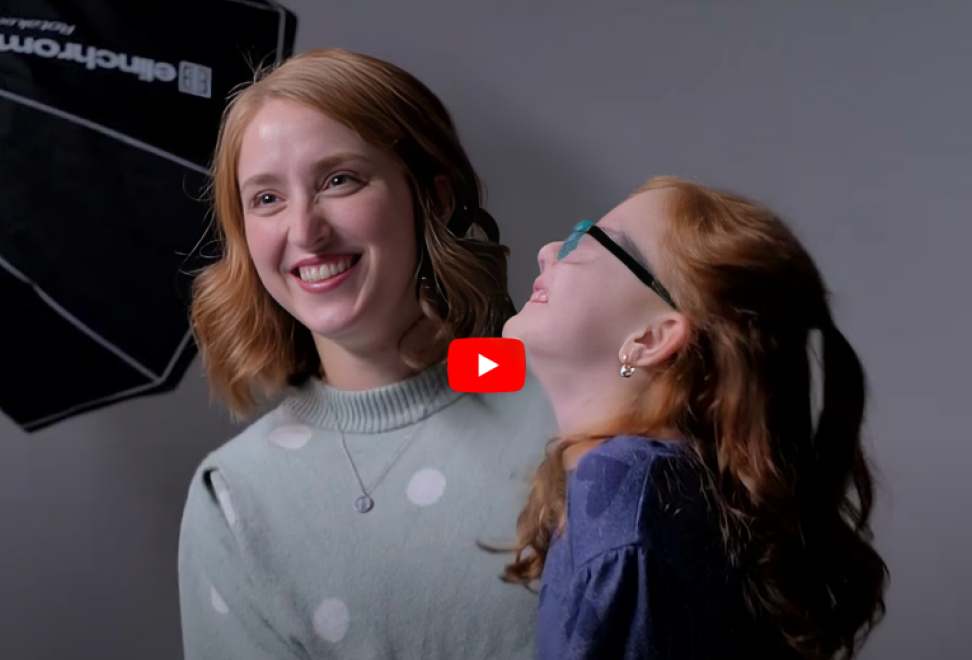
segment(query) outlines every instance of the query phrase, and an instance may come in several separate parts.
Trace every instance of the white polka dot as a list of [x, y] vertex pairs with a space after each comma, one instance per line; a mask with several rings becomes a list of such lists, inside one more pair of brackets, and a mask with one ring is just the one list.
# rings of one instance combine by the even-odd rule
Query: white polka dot
[[347, 606], [340, 599], [325, 599], [313, 613], [313, 627], [317, 634], [326, 641], [336, 643], [344, 638], [349, 628], [350, 618]]
[[276, 428], [270, 435], [270, 441], [279, 446], [286, 449], [297, 450], [305, 446], [313, 434], [313, 429], [304, 425], [286, 425]]
[[224, 515], [227, 521], [230, 525], [234, 525], [236, 520], [236, 514], [229, 492], [219, 487], [216, 491], [216, 495]]
[[425, 468], [416, 473], [409, 482], [406, 491], [409, 500], [418, 506], [425, 507], [436, 503], [442, 496], [446, 486], [446, 478], [440, 471], [430, 468]]
[[210, 592], [211, 603], [214, 610], [220, 614], [226, 614], [230, 611], [225, 601], [215, 588], [211, 585]]

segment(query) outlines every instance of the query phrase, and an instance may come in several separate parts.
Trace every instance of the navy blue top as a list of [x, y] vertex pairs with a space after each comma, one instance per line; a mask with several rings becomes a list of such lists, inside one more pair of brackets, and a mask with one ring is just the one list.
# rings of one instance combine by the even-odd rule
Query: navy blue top
[[551, 544], [542, 576], [537, 629], [537, 651], [539, 660], [700, 660], [795, 657], [776, 632], [755, 622], [745, 605], [740, 576], [729, 566], [716, 514], [706, 493], [698, 466], [687, 454], [684, 443], [656, 441], [638, 437], [618, 437], [601, 444], [582, 457], [573, 473], [568, 475], [566, 529]]

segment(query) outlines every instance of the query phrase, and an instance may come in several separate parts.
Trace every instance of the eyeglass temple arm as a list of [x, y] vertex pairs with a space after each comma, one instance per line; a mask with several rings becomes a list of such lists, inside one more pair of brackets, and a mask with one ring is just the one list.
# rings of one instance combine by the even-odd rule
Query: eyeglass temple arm
[[598, 227], [594, 225], [587, 228], [587, 233], [594, 238], [624, 263], [644, 283], [651, 288], [669, 305], [677, 311], [677, 308], [669, 293], [653, 275], [619, 246]]

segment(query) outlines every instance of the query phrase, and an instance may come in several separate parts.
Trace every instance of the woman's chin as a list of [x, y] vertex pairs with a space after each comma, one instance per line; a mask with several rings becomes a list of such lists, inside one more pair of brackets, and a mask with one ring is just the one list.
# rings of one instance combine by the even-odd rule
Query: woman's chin
[[351, 330], [351, 322], [350, 315], [326, 314], [321, 314], [307, 314], [296, 317], [298, 321], [312, 333], [316, 337], [332, 341], [337, 341], [341, 337], [346, 335]]

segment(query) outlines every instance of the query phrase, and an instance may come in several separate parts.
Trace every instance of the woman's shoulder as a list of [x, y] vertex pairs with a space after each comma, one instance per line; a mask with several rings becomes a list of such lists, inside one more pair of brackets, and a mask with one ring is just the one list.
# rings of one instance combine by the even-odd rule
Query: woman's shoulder
[[310, 441], [315, 429], [301, 423], [290, 414], [285, 399], [272, 409], [258, 417], [226, 442], [205, 456], [197, 466], [189, 492], [189, 507], [195, 501], [210, 501], [215, 497], [221, 504], [232, 497], [239, 501], [252, 498], [261, 499], [268, 495], [283, 494], [290, 490], [286, 473], [280, 466], [284, 453], [281, 448], [295, 448]]
[[530, 410], [535, 408], [539, 402], [549, 407], [549, 399], [534, 374], [528, 370], [525, 374], [524, 385], [520, 390], [509, 392], [476, 393], [472, 395], [474, 399], [485, 405], [501, 409], [515, 409]]
[[234, 436], [208, 454], [203, 460], [200, 467], [206, 467], [229, 470], [235, 473], [250, 474], [256, 478], [266, 469], [268, 456], [271, 452], [275, 435], [280, 435], [279, 429], [293, 425], [295, 432], [300, 425], [287, 414], [286, 402], [282, 402], [275, 407], [252, 421]]

